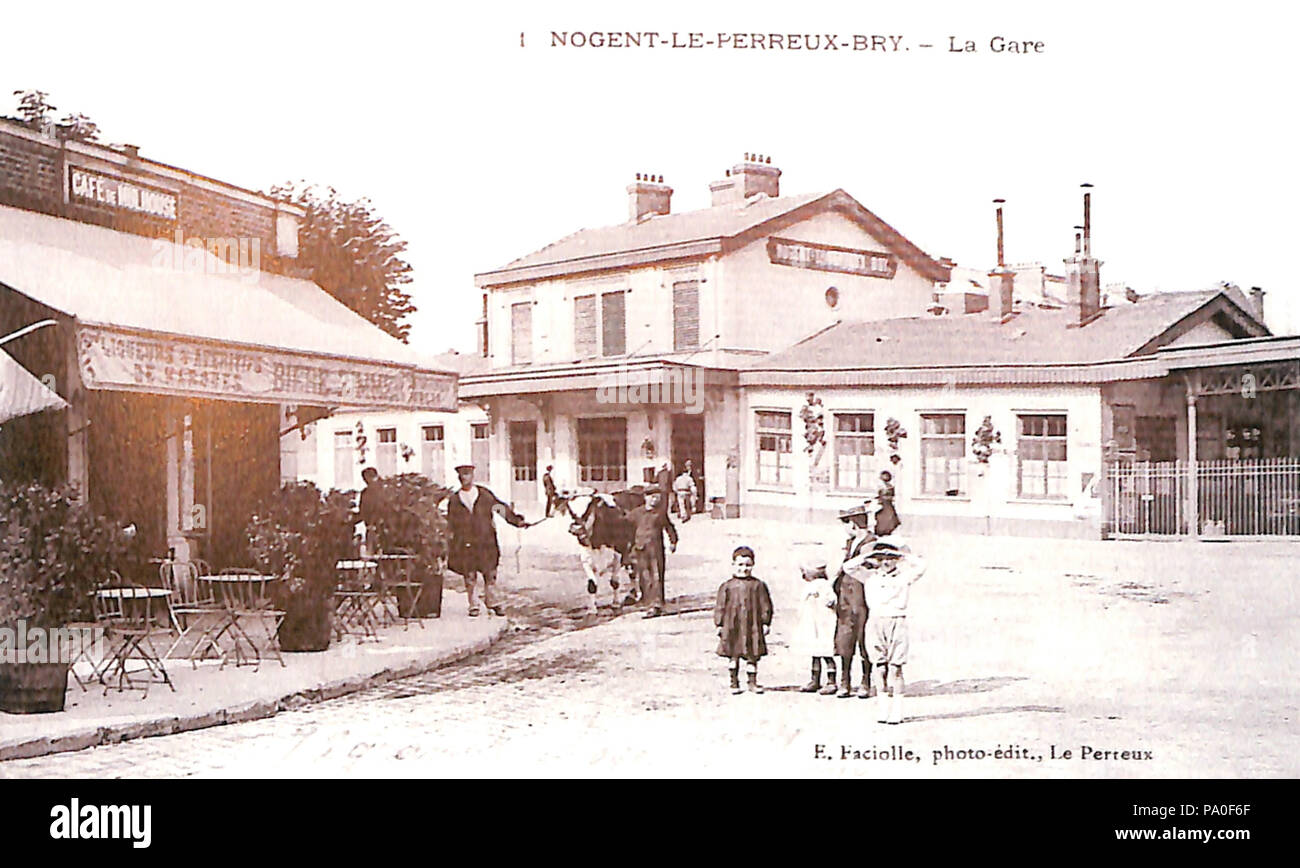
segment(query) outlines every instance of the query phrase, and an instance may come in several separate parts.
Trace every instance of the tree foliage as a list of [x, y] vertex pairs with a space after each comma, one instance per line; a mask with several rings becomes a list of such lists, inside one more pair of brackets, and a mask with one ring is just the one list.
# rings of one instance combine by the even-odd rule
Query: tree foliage
[[410, 326], [402, 320], [416, 310], [409, 294], [401, 288], [410, 283], [412, 268], [403, 258], [407, 245], [375, 211], [368, 198], [352, 202], [343, 200], [334, 188], [292, 183], [271, 188], [270, 195], [298, 204], [306, 210], [306, 217], [299, 231], [299, 264], [309, 269], [315, 282], [349, 308], [403, 342], [407, 342]]
[[[39, 131], [44, 130], [51, 125], [51, 118], [57, 109], [49, 100], [49, 95], [46, 91], [33, 90], [14, 90], [13, 95], [18, 98], [17, 115], [16, 119], [31, 129]], [[100, 127], [84, 113], [74, 113], [66, 116], [54, 126], [58, 134], [64, 139], [85, 142], [97, 142]]]

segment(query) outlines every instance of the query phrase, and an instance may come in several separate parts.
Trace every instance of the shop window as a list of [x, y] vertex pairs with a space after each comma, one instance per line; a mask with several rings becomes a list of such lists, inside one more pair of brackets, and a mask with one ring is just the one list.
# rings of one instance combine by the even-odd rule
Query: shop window
[[444, 425], [428, 425], [421, 428], [421, 473], [430, 480], [440, 483], [446, 478], [445, 455]]
[[793, 484], [792, 457], [792, 413], [788, 411], [755, 411], [757, 447], [757, 481], [761, 484], [788, 486]]
[[1054, 499], [1068, 499], [1066, 416], [1056, 414], [1018, 415], [1017, 472], [1018, 495], [1025, 498]]
[[515, 482], [535, 482], [537, 478], [537, 427], [534, 421], [516, 421], [510, 423], [509, 430], [512, 472], [512, 477]]
[[921, 490], [923, 494], [957, 496], [963, 494], [966, 469], [965, 446], [965, 414], [922, 414], [921, 459]]
[[621, 417], [601, 417], [597, 418], [581, 418], [577, 420], [579, 478], [581, 482], [626, 482], [627, 453], [626, 419]]
[[625, 293], [621, 291], [602, 294], [601, 298], [602, 316], [602, 355], [607, 357], [623, 355], [626, 351]]
[[354, 433], [351, 429], [334, 432], [334, 487], [343, 490], [350, 490], [356, 487], [354, 479], [355, 460], [354, 443]]
[[1225, 429], [1224, 438], [1224, 458], [1231, 460], [1248, 460], [1259, 459], [1263, 457], [1262, 429], [1258, 426], [1246, 424], [1229, 426]]
[[532, 302], [519, 302], [511, 305], [511, 354], [512, 364], [529, 364], [532, 360]]
[[867, 490], [872, 486], [876, 468], [875, 453], [874, 413], [836, 413], [833, 445], [835, 460], [835, 485], [837, 489], [854, 490]]
[[699, 348], [699, 304], [698, 281], [692, 280], [673, 283], [674, 351]]
[[1112, 432], [1116, 447], [1121, 452], [1134, 452], [1137, 446], [1136, 431], [1136, 409], [1134, 405], [1114, 405], [1112, 409]]

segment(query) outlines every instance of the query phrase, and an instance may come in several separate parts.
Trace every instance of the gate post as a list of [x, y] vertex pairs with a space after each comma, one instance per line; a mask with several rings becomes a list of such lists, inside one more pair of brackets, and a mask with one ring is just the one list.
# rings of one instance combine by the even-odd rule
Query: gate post
[[1197, 457], [1197, 413], [1196, 396], [1189, 381], [1187, 396], [1187, 408], [1188, 476], [1189, 536], [1193, 539], [1200, 539], [1198, 472]]

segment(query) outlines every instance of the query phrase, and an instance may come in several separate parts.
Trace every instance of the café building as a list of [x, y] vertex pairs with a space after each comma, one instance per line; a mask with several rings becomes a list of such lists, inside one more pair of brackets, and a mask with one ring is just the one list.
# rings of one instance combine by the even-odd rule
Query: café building
[[298, 262], [298, 227], [305, 213], [295, 205], [141, 156], [136, 148], [83, 143], [0, 119], [0, 334], [54, 320], [6, 345], [9, 354], [68, 407], [14, 419], [0, 426], [0, 478], [75, 483], [99, 512], [137, 527], [145, 552], [206, 558], [214, 567], [237, 564], [244, 557], [242, 531], [256, 499], [280, 484], [280, 438], [296, 427], [341, 411], [455, 411], [457, 404], [456, 375], [429, 362], [325, 293]]

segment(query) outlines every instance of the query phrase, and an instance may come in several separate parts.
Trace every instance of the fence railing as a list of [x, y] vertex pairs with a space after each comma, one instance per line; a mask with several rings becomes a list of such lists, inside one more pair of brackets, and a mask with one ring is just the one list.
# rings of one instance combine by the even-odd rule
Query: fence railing
[[[1300, 458], [1201, 461], [1196, 463], [1197, 527], [1204, 536], [1300, 536]], [[1176, 535], [1189, 533], [1191, 468], [1187, 461], [1118, 463], [1108, 466], [1105, 482], [1107, 489], [1105, 524], [1112, 533], [1127, 535]]]

